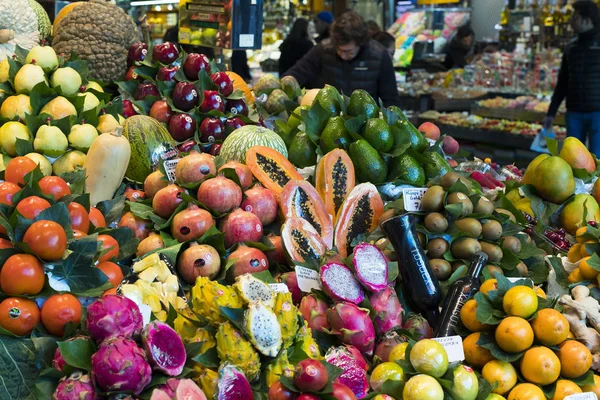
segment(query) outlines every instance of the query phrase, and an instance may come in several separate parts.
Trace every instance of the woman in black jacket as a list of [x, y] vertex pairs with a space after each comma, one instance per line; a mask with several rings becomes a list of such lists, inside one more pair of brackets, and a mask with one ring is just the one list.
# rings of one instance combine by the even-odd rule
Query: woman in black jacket
[[294, 23], [290, 33], [280, 46], [281, 55], [279, 61], [279, 73], [281, 77], [289, 69], [295, 65], [298, 60], [299, 60], [313, 48], [313, 43], [309, 40], [308, 29], [308, 21], [303, 18], [298, 18]]

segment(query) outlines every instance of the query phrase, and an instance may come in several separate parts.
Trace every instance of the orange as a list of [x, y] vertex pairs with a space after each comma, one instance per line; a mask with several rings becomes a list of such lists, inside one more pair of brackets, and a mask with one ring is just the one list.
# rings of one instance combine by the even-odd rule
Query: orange
[[19, 156], [12, 159], [6, 164], [6, 168], [4, 172], [4, 181], [11, 182], [20, 185], [25, 185], [24, 177], [28, 174], [38, 166], [36, 162], [28, 158], [23, 156]]
[[548, 400], [562, 400], [566, 397], [572, 395], [583, 392], [581, 388], [576, 384], [571, 381], [561, 379], [557, 381], [555, 392], [553, 396]]
[[480, 331], [485, 329], [490, 326], [483, 324], [476, 319], [477, 308], [477, 304], [476, 300], [472, 299], [466, 302], [463, 306], [460, 312], [460, 318], [463, 324], [469, 331], [474, 332]]
[[553, 309], [546, 308], [539, 311], [537, 318], [531, 322], [535, 337], [541, 344], [548, 346], [554, 346], [559, 344], [566, 340], [570, 329], [567, 319], [559, 312]]
[[588, 257], [592, 255], [588, 253], [587, 249], [586, 244], [597, 244], [597, 242], [593, 240], [589, 240], [587, 241], [581, 245], [580, 249], [580, 253], [581, 257]]
[[590, 351], [581, 343], [575, 340], [568, 340], [559, 345], [559, 350], [557, 351], [557, 355], [561, 363], [561, 376], [568, 378], [575, 378], [579, 377], [585, 373], [590, 369], [592, 362], [592, 356]]
[[34, 295], [39, 293], [43, 288], [45, 281], [45, 276], [43, 267], [40, 261], [34, 256], [27, 254], [16, 254], [9, 257], [5, 262], [0, 271], [0, 287], [5, 294], [12, 295]]
[[492, 278], [485, 281], [484, 281], [480, 287], [479, 291], [487, 296], [490, 291], [497, 290], [498, 288], [497, 280]]
[[525, 319], [518, 317], [507, 317], [498, 325], [494, 335], [497, 343], [500, 348], [507, 352], [516, 353], [526, 350], [533, 344], [534, 334], [530, 324]]
[[[587, 233], [587, 225], [586, 227], [582, 227], [577, 229], [576, 234], [576, 240], [578, 244], [584, 243], [585, 241], [586, 240], [579, 236], [581, 236]], [[576, 246], [575, 244], [572, 248]], [[579, 247], [581, 247], [580, 245]]]
[[491, 360], [483, 368], [481, 373], [483, 378], [487, 380], [492, 386], [496, 385], [492, 392], [498, 394], [503, 395], [512, 389], [517, 382], [517, 374], [515, 368], [510, 363], [497, 360]]
[[592, 257], [585, 257], [583, 258], [582, 258], [579, 264], [579, 269], [581, 273], [583, 280], [589, 280], [594, 279], [598, 276], [599, 272], [591, 267], [590, 265], [589, 267], [588, 260]]
[[123, 279], [123, 274], [121, 268], [116, 264], [112, 262], [108, 261], [104, 261], [95, 266], [102, 271], [107, 277], [110, 283], [115, 287], [119, 285]]
[[580, 268], [576, 268], [569, 274], [568, 278], [567, 278], [570, 283], [575, 283], [580, 282], [584, 280], [583, 276], [582, 276]]
[[521, 361], [520, 367], [522, 376], [529, 382], [544, 386], [552, 383], [557, 380], [560, 375], [561, 369], [561, 364], [559, 359], [553, 351], [546, 347], [542, 346], [536, 346], [538, 347], [533, 347], [526, 351]]
[[0, 303], [0, 326], [16, 335], [23, 336], [30, 334], [40, 320], [40, 311], [35, 302], [28, 299], [11, 297], [13, 298], [7, 298]]
[[537, 386], [530, 383], [522, 383], [515, 386], [508, 395], [507, 400], [546, 400], [546, 397], [543, 392], [542, 389]]
[[476, 344], [480, 338], [481, 334], [480, 332], [476, 332], [471, 334], [463, 339], [463, 347], [465, 356], [465, 360], [468, 365], [481, 368], [485, 365], [490, 361], [494, 359], [489, 350]]
[[82, 312], [82, 306], [78, 299], [72, 295], [67, 293], [65, 294], [56, 294], [49, 297], [44, 303], [41, 309], [41, 320], [46, 330], [51, 334], [57, 336], [64, 336], [65, 326], [70, 322], [76, 325], [80, 323]]
[[98, 260], [100, 262], [109, 261], [113, 259], [118, 257], [119, 253], [119, 244], [112, 236], [104, 234], [98, 235], [98, 241], [102, 243], [101, 250], [101, 254]]
[[35, 222], [27, 229], [23, 238], [23, 242], [29, 245], [32, 252], [45, 261], [55, 261], [61, 259], [67, 248], [67, 237], [64, 228], [59, 224], [53, 221], [45, 220], [41, 220]]
[[568, 336], [567, 334], [567, 339], [575, 339], [575, 337], [572, 331], [569, 331]]
[[528, 318], [536, 312], [538, 305], [538, 300], [537, 295], [533, 289], [526, 286], [520, 286], [514, 286], [506, 292], [503, 298], [503, 308], [507, 315], [520, 317], [524, 318]]
[[94, 207], [90, 207], [89, 218], [90, 224], [97, 228], [102, 227], [106, 227], [106, 222], [104, 216], [98, 209]]
[[596, 375], [594, 375], [594, 384], [586, 385], [582, 386], [583, 392], [594, 392], [600, 399], [600, 376]]
[[112, 287], [114, 288], [107, 289], [102, 295], [102, 297], [109, 295], [117, 295], [116, 287]]
[[577, 262], [582, 258], [580, 252], [582, 245], [583, 244], [577, 243], [570, 248], [567, 255], [568, 261], [572, 263], [576, 263]]

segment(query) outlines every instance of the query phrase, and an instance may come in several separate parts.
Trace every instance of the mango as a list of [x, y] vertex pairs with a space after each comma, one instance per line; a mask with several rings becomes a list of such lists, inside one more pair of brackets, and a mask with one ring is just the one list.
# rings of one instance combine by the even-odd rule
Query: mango
[[520, 200], [515, 204], [516, 208], [523, 212], [524, 212], [533, 217], [535, 217], [535, 214], [531, 207], [531, 200], [528, 198], [524, 198]]
[[585, 194], [578, 194], [565, 206], [561, 212], [560, 219], [561, 226], [568, 232], [574, 236], [579, 228], [586, 226], [588, 221], [600, 221], [600, 207], [598, 203], [591, 195]]
[[575, 185], [572, 168], [566, 161], [559, 157], [555, 156], [551, 156], [541, 161], [534, 170], [533, 180], [532, 184], [536, 189], [538, 193], [543, 199], [557, 204], [561, 204], [566, 200], [574, 193]]
[[564, 141], [563, 146], [558, 156], [564, 160], [574, 169], [584, 169], [590, 173], [596, 171], [596, 163], [594, 158], [583, 143], [575, 137], [567, 137]]
[[535, 175], [535, 170], [540, 163], [551, 156], [547, 155], [549, 154], [542, 154], [538, 156], [528, 165], [528, 166], [523, 176], [522, 181], [523, 184], [533, 184], [533, 179]]
[[594, 184], [591, 194], [595, 199], [596, 201], [600, 203], [600, 179], [598, 179]]

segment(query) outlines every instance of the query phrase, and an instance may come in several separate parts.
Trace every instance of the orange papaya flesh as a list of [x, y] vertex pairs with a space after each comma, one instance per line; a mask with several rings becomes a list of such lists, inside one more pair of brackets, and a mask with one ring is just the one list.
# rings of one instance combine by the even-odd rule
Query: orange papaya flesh
[[303, 178], [296, 170], [295, 168], [282, 154], [275, 150], [264, 146], [254, 146], [246, 151], [246, 163], [251, 170], [256, 179], [260, 181], [262, 185], [275, 193], [279, 196], [282, 191], [284, 186], [291, 180], [302, 180]]
[[335, 222], [337, 214], [344, 201], [355, 185], [355, 175], [354, 166], [348, 154], [342, 149], [335, 149], [324, 156], [320, 161], [317, 167], [315, 182], [316, 188], [324, 203], [327, 212]]
[[319, 261], [321, 257], [327, 252], [327, 246], [318, 233], [307, 220], [297, 217], [292, 217], [286, 220], [282, 227], [281, 236], [285, 251], [291, 262], [304, 263], [312, 261]]

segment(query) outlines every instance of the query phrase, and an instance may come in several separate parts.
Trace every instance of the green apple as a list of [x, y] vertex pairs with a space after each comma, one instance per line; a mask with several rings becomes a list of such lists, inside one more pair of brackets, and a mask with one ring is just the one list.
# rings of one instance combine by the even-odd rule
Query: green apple
[[86, 86], [86, 90], [92, 89], [95, 90], [99, 92], [104, 92], [103, 88], [96, 82], [94, 81], [88, 81], [87, 85]]
[[64, 95], [73, 95], [79, 91], [82, 84], [82, 79], [78, 72], [74, 69], [70, 67], [63, 67], [57, 69], [52, 75], [50, 81], [52, 87], [55, 88], [60, 86], [61, 90]]
[[74, 105], [68, 101], [65, 97], [59, 96], [52, 100], [42, 107], [39, 114], [46, 114], [50, 115], [53, 119], [57, 120], [71, 115], [76, 116], [77, 112]]
[[5, 57], [0, 63], [0, 83], [4, 83], [8, 81], [10, 68], [7, 57], [6, 59]]
[[74, 148], [83, 152], [87, 153], [88, 150], [93, 142], [98, 136], [98, 132], [94, 126], [90, 124], [74, 124], [71, 128], [68, 138], [69, 144]]
[[36, 46], [31, 49], [26, 58], [26, 64], [33, 64], [37, 65], [41, 67], [46, 71], [51, 71], [57, 68], [59, 64], [58, 58], [56, 53], [51, 46]]
[[0, 147], [4, 152], [10, 156], [17, 156], [15, 147], [17, 138], [29, 141], [31, 138], [28, 130], [26, 126], [20, 122], [15, 121], [11, 121], [6, 123], [0, 127]]
[[29, 158], [36, 162], [39, 165], [40, 169], [44, 176], [48, 176], [52, 174], [52, 166], [50, 162], [46, 157], [41, 154], [33, 152], [25, 155], [25, 157]]
[[54, 175], [60, 175], [66, 172], [71, 172], [78, 168], [82, 168], [85, 162], [86, 155], [80, 151], [76, 150], [71, 150], [63, 155], [54, 162], [53, 167], [53, 171]]
[[43, 70], [40, 66], [31, 64], [24, 64], [19, 70], [16, 74], [14, 80], [14, 87], [17, 94], [26, 93], [26, 94], [30, 93], [33, 88], [39, 83], [44, 82], [47, 84], [46, 76]]
[[21, 120], [25, 120], [25, 115], [27, 114], [31, 115], [33, 112], [32, 108], [30, 104], [30, 97], [24, 94], [20, 94], [18, 95], [10, 96], [5, 99], [0, 108], [0, 117], [11, 120], [17, 117]]
[[89, 92], [84, 92], [86, 93], [78, 93], [78, 96], [83, 96], [85, 97], [83, 109], [84, 112], [95, 108], [100, 104], [99, 100], [93, 93]]
[[46, 125], [42, 125], [37, 131], [33, 142], [33, 146], [36, 151], [50, 157], [57, 157], [65, 153], [68, 147], [68, 141], [65, 135], [58, 127]]

